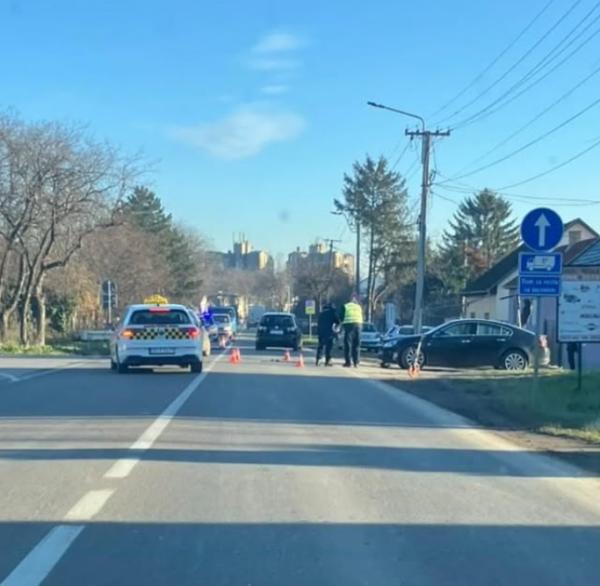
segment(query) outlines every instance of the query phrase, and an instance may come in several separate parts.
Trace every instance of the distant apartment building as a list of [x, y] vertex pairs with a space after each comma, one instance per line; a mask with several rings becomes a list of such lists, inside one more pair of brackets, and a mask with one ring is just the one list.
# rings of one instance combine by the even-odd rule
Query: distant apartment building
[[287, 267], [289, 271], [293, 273], [307, 266], [324, 266], [342, 270], [351, 278], [354, 273], [354, 256], [350, 254], [330, 250], [329, 246], [324, 242], [317, 242], [308, 246], [308, 251], [303, 251], [298, 247], [288, 255]]
[[215, 252], [213, 254], [215, 259], [219, 260], [224, 268], [228, 268], [242, 270], [256, 271], [273, 270], [274, 264], [273, 259], [267, 251], [263, 250], [253, 250], [252, 244], [247, 239], [242, 239], [233, 243], [233, 249], [225, 253]]

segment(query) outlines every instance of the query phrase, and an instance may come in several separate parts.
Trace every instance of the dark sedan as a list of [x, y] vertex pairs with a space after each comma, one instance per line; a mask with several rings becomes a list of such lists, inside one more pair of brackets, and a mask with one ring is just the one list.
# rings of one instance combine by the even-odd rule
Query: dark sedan
[[463, 367], [491, 366], [511, 370], [524, 370], [533, 362], [536, 344], [540, 344], [542, 351], [541, 364], [549, 363], [549, 354], [543, 338], [537, 341], [534, 333], [512, 325], [497, 321], [465, 319], [446, 323], [420, 336], [405, 336], [397, 340], [384, 344], [382, 351], [382, 366], [397, 362], [401, 368], [407, 368], [415, 363], [416, 354], [420, 344], [419, 365], [436, 366]]
[[264, 314], [261, 319], [257, 330], [255, 346], [257, 350], [262, 350], [268, 347], [277, 347], [290, 348], [297, 350], [301, 348], [302, 340], [302, 334], [296, 323], [294, 315], [289, 313], [282, 313], [270, 312]]

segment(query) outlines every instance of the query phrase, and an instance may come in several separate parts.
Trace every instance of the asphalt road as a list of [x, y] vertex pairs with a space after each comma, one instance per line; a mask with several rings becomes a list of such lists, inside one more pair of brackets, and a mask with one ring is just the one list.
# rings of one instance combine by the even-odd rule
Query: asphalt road
[[600, 583], [600, 482], [584, 472], [523, 449], [415, 397], [368, 379], [369, 369], [315, 368], [310, 354], [303, 369], [282, 361], [279, 351], [253, 352], [250, 340], [242, 340], [242, 364], [233, 365], [213, 355], [206, 363], [210, 372], [198, 376], [174, 370], [116, 375], [103, 360], [0, 360], [0, 584], [97, 585], [238, 585], [242, 586], [349, 585], [590, 585]]

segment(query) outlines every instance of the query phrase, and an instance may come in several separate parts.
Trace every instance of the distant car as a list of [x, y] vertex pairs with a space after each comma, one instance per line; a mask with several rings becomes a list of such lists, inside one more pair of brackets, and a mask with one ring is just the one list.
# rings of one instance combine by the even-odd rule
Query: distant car
[[289, 313], [277, 312], [267, 312], [262, 316], [257, 329], [255, 346], [257, 351], [263, 350], [269, 347], [276, 347], [291, 348], [298, 351], [302, 345], [302, 334], [296, 322], [294, 314]]
[[378, 351], [381, 346], [382, 337], [380, 333], [374, 325], [374, 324], [368, 322], [363, 324], [360, 336], [360, 348], [367, 351]]
[[213, 321], [216, 328], [211, 337], [212, 341], [222, 340], [226, 344], [232, 339], [234, 332], [231, 319], [228, 314], [220, 314], [218, 313], [213, 315]]
[[129, 306], [126, 310], [122, 322], [114, 332], [110, 342], [110, 367], [120, 373], [126, 373], [130, 367], [175, 365], [183, 367], [190, 367], [192, 372], [202, 372], [203, 344], [203, 332], [192, 312], [183, 305], [169, 304], [141, 304]]
[[214, 319], [217, 315], [225, 315], [229, 316], [232, 333], [233, 337], [237, 334], [239, 325], [237, 311], [234, 306], [212, 306], [209, 310]]
[[211, 352], [211, 344], [210, 337], [209, 328], [204, 322], [201, 316], [192, 308], [190, 312], [195, 325], [201, 329], [202, 333], [202, 353], [204, 357], [210, 356]]
[[540, 347], [542, 355], [541, 364], [548, 364], [550, 359], [545, 336], [536, 337], [534, 333], [510, 324], [489, 320], [479, 320], [465, 319], [448, 322], [420, 336], [406, 336], [384, 343], [382, 353], [382, 367], [396, 362], [401, 368], [407, 368], [416, 362], [418, 346], [420, 342], [420, 351], [418, 361], [420, 365], [435, 366], [464, 367], [491, 366], [508, 370], [524, 370], [533, 362], [536, 345]]

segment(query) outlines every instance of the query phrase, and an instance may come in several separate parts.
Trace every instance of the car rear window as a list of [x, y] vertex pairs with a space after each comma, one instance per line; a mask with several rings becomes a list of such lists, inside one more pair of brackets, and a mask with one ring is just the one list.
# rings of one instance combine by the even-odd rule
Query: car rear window
[[261, 320], [261, 325], [268, 327], [273, 327], [277, 326], [282, 327], [293, 327], [294, 323], [293, 319], [289, 316], [283, 316], [271, 315], [269, 316], [264, 316]]
[[513, 332], [508, 328], [497, 324], [477, 323], [477, 335], [484, 336], [510, 336]]
[[230, 319], [228, 315], [224, 314], [215, 314], [213, 317], [214, 322], [217, 323], [230, 323]]
[[189, 315], [186, 311], [175, 309], [161, 309], [159, 310], [148, 310], [150, 309], [137, 310], [133, 312], [129, 320], [129, 325], [176, 325], [191, 324], [191, 319]]

